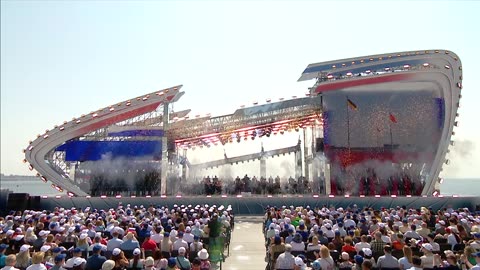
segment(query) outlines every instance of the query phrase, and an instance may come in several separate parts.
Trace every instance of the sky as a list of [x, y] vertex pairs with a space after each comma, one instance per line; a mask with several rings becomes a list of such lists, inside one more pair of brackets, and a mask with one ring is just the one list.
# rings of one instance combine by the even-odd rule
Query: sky
[[455, 130], [456, 145], [447, 157], [452, 161], [442, 172], [443, 177], [480, 178], [480, 127], [477, 123], [480, 79], [476, 65], [480, 62], [478, 51], [480, 38], [478, 33], [480, 2], [475, 1], [269, 1], [1, 1], [1, 172], [5, 174], [32, 174], [22, 162], [27, 143], [55, 125], [106, 106], [161, 89], [183, 83], [185, 94], [175, 106], [175, 110], [192, 109], [192, 115], [209, 113], [216, 115], [231, 113], [240, 106], [282, 97], [303, 96], [315, 81], [297, 82], [304, 68], [310, 63], [374, 54], [427, 49], [447, 49], [456, 52], [462, 61], [464, 76], [459, 125]]

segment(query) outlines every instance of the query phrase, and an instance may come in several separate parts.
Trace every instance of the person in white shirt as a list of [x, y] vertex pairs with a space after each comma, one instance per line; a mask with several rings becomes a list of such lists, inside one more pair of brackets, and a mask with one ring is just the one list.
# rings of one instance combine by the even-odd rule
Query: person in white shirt
[[419, 240], [422, 238], [416, 231], [416, 225], [412, 224], [410, 227], [410, 230], [408, 231], [404, 234], [405, 238], [410, 238], [414, 239]]
[[458, 244], [457, 238], [454, 234], [453, 232], [450, 228], [446, 228], [447, 239], [447, 243], [451, 245], [453, 251], [455, 245]]
[[189, 244], [191, 244], [194, 240], [194, 236], [191, 232], [191, 227], [189, 226], [188, 225], [185, 229], [185, 234], [184, 232], [183, 239]]
[[303, 241], [302, 242], [302, 237], [299, 233], [295, 234], [295, 235], [290, 243], [290, 244], [292, 247], [292, 251], [304, 251], [305, 249], [305, 245]]
[[371, 246], [369, 242], [368, 244], [368, 237], [366, 235], [362, 235], [361, 238], [361, 242], [355, 244], [355, 248], [357, 252], [357, 254], [364, 248], [369, 248], [370, 250]]
[[353, 226], [354, 227], [356, 227], [356, 225], [354, 221], [352, 220], [350, 215], [348, 215], [347, 214], [346, 219], [344, 222], [344, 226], [347, 228], [349, 228]]
[[476, 251], [480, 251], [480, 233], [473, 233], [474, 240], [470, 242], [470, 246], [476, 250]]
[[325, 224], [322, 228], [322, 232], [323, 231], [325, 236], [330, 239], [333, 239], [335, 237], [335, 233], [332, 229], [332, 227], [330, 223]]
[[266, 232], [266, 239], [270, 239], [274, 237], [276, 233], [275, 230], [275, 224], [273, 223], [272, 222], [269, 226], [268, 230]]
[[0, 270], [19, 270], [19, 269], [14, 267], [16, 263], [16, 256], [13, 254], [11, 254], [6, 257], [5, 262], [6, 265], [2, 268]]
[[200, 239], [199, 237], [195, 236], [194, 238], [194, 242], [190, 244], [190, 249], [188, 249], [192, 252], [193, 251], [197, 252], [203, 249], [203, 243], [199, 241]]
[[25, 269], [27, 270], [47, 270], [46, 266], [42, 263], [45, 253], [43, 252], [37, 252], [33, 254], [32, 259], [32, 265], [31, 265]]
[[178, 251], [180, 247], [185, 247], [183, 248], [188, 249], [189, 247], [188, 243], [183, 239], [183, 232], [179, 231], [181, 232], [178, 232], [178, 237], [176, 241], [172, 244], [172, 250], [177, 251]]
[[107, 250], [110, 251], [114, 251], [112, 250], [116, 248], [120, 248], [120, 247], [123, 242], [123, 240], [119, 239], [119, 233], [117, 231], [113, 231], [112, 234], [113, 238], [108, 241], [107, 244]]
[[319, 243], [318, 238], [317, 236], [313, 236], [312, 238], [312, 242], [308, 244], [306, 250], [309, 251], [319, 251], [321, 246]]
[[290, 244], [286, 244], [285, 247], [285, 252], [279, 255], [276, 261], [275, 269], [293, 269], [295, 262], [295, 258], [291, 253], [291, 248], [292, 248]]

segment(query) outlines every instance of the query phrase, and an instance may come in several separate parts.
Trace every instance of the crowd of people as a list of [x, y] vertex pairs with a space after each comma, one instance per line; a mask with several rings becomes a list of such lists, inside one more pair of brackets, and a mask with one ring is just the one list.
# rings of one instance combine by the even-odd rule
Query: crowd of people
[[[89, 181], [83, 182], [88, 184], [84, 189], [88, 191], [93, 196], [100, 196], [102, 195], [113, 196], [124, 193], [132, 193], [128, 195], [142, 196], [147, 195], [159, 195], [159, 188], [161, 180], [160, 177], [160, 171], [151, 169], [153, 170], [134, 171], [131, 175], [127, 175], [120, 173], [116, 175], [101, 173], [91, 174]], [[131, 179], [128, 181], [125, 179]]]
[[439, 269], [458, 270], [463, 269], [480, 270], [480, 212], [473, 212], [466, 208], [458, 209], [447, 208], [437, 211], [424, 207], [417, 209], [403, 207], [375, 209], [369, 208], [359, 208], [355, 205], [346, 209], [330, 207], [315, 208], [305, 207], [267, 207], [263, 229], [265, 238], [267, 270], [303, 270], [307, 269], [320, 270], [346, 270], [395, 269], [404, 270]]
[[336, 195], [342, 195], [347, 194], [356, 196], [361, 195], [369, 196], [380, 195], [407, 195], [420, 196], [425, 185], [420, 176], [403, 172], [398, 172], [386, 177], [382, 177], [378, 176], [373, 169], [367, 169], [366, 172], [353, 174], [353, 173], [348, 174], [334, 175], [331, 179], [331, 194]]
[[313, 181], [309, 181], [304, 177], [299, 177], [297, 180], [290, 176], [288, 179], [282, 179], [278, 176], [275, 177], [271, 176], [267, 178], [261, 177], [257, 178], [256, 176], [250, 177], [247, 175], [241, 178], [238, 175], [235, 179], [231, 178], [220, 178], [216, 176], [207, 176], [199, 181], [193, 181], [189, 183], [182, 184], [179, 191], [186, 194], [199, 195], [215, 195], [226, 194], [235, 195], [243, 193], [248, 193], [260, 195], [264, 195], [268, 194], [272, 195], [277, 194], [306, 194], [311, 193], [320, 194], [324, 194], [325, 191], [324, 186], [325, 180], [318, 178]]
[[225, 260], [224, 249], [229, 242], [234, 223], [234, 216], [231, 206], [215, 205], [175, 205], [171, 208], [164, 206], [135, 206], [119, 204], [116, 209], [94, 209], [87, 207], [83, 209], [72, 208], [68, 209], [57, 207], [52, 211], [11, 211], [6, 217], [0, 217], [0, 269], [5, 270], [100, 270], [146, 269], [151, 270], [210, 270], [212, 264]]

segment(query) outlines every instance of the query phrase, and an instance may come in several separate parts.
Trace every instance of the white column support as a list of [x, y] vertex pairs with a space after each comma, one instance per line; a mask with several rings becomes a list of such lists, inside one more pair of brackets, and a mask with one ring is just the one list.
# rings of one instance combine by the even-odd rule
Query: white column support
[[162, 195], [166, 195], [167, 190], [167, 181], [168, 159], [168, 140], [167, 133], [169, 118], [169, 109], [168, 107], [169, 103], [164, 103], [163, 108], [163, 130], [164, 134], [162, 138], [162, 147], [161, 168], [161, 173], [160, 194]]

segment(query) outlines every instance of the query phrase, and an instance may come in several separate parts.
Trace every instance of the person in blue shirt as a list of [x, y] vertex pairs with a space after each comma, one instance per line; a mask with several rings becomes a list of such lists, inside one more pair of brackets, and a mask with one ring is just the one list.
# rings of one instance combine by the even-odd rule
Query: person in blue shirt
[[102, 248], [102, 246], [97, 244], [97, 245], [94, 246], [92, 250], [93, 251], [93, 255], [88, 258], [85, 266], [85, 270], [97, 270], [102, 268], [103, 263], [107, 260], [106, 257], [100, 255]]
[[140, 248], [139, 242], [135, 239], [133, 234], [132, 232], [128, 232], [126, 236], [126, 240], [120, 245], [120, 249], [124, 251], [132, 251], [136, 248]]
[[0, 268], [2, 268], [6, 266], [6, 262], [5, 262], [7, 255], [6, 257], [5, 252], [8, 246], [4, 244], [0, 244]]

